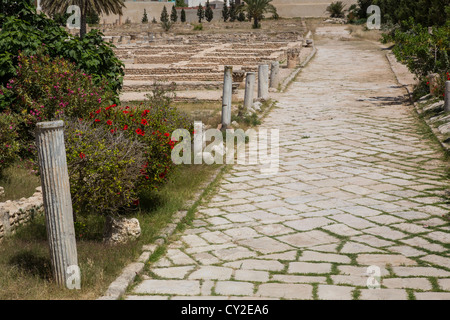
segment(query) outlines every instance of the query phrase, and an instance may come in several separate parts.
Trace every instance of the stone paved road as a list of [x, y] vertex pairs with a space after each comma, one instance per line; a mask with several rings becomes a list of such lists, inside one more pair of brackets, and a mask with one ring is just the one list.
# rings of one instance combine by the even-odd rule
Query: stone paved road
[[[178, 240], [169, 245], [167, 253], [151, 267], [147, 276], [128, 293], [125, 299], [433, 299], [450, 299], [450, 227], [443, 217], [450, 210], [442, 197], [447, 181], [445, 177], [445, 163], [438, 147], [423, 137], [411, 105], [402, 105], [404, 90], [398, 86], [382, 51], [368, 42], [325, 40], [318, 42], [318, 53], [286, 93], [277, 96], [279, 106], [265, 119], [262, 128], [280, 128], [280, 167], [277, 175], [262, 176], [258, 166], [236, 165], [225, 175], [218, 191], [209, 202], [200, 206], [192, 227], [185, 230]], [[372, 268], [380, 271], [382, 289], [368, 289], [367, 282]]]

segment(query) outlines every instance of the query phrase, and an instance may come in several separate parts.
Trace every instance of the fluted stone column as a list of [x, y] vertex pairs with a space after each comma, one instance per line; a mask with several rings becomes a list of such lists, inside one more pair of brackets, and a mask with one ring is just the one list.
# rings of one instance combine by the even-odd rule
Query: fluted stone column
[[270, 88], [277, 88], [279, 83], [279, 63], [278, 61], [274, 61], [272, 62], [271, 63], [271, 69], [270, 78], [270, 82], [269, 84]]
[[258, 72], [258, 98], [260, 99], [267, 100], [269, 91], [268, 92], [269, 84], [269, 66], [267, 65], [259, 65]]
[[231, 116], [232, 94], [232, 66], [225, 66], [224, 71], [224, 82], [223, 86], [222, 107], [222, 128], [225, 129], [231, 124]]
[[444, 108], [445, 112], [450, 112], [450, 81], [446, 81], [445, 90], [445, 103]]
[[254, 97], [254, 90], [256, 74], [253, 72], [248, 72], [246, 78], [245, 85], [244, 104], [244, 108], [246, 111], [253, 107]]
[[80, 289], [80, 274], [78, 264], [72, 206], [64, 140], [64, 135], [63, 131], [64, 121], [54, 121], [52, 122], [42, 122], [37, 124], [36, 135], [36, 140], [40, 172], [47, 231], [52, 267], [54, 278], [57, 284], [61, 286], [65, 286], [70, 289]]

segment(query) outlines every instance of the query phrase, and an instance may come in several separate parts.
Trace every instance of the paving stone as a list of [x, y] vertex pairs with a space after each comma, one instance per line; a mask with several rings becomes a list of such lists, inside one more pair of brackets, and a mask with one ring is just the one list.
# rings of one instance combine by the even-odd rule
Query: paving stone
[[327, 244], [332, 243], [339, 242], [339, 239], [331, 236], [322, 231], [316, 230], [309, 231], [291, 235], [287, 235], [278, 237], [276, 238], [293, 246], [300, 247], [309, 247], [317, 245]]
[[191, 247], [202, 246], [208, 245], [208, 243], [197, 235], [185, 235], [187, 236], [182, 236], [181, 239], [184, 242], [189, 246]]
[[335, 215], [331, 217], [332, 219], [347, 225], [352, 228], [357, 229], [363, 229], [376, 226], [375, 224], [369, 221], [362, 218], [356, 217], [350, 214], [342, 214], [338, 215]]
[[385, 225], [390, 225], [394, 223], [399, 223], [404, 221], [404, 220], [394, 216], [386, 214], [380, 214], [382, 215], [368, 217], [366, 218], [377, 223]]
[[371, 265], [384, 266], [389, 265], [393, 266], [408, 265], [414, 265], [418, 264], [414, 261], [401, 255], [379, 254], [359, 254], [356, 259], [358, 264], [365, 265]]
[[422, 278], [389, 278], [387, 279], [383, 279], [382, 281], [382, 285], [387, 287], [388, 288], [396, 288], [403, 289], [408, 288], [427, 291], [431, 290], [432, 288], [431, 284], [428, 279]]
[[436, 255], [429, 255], [419, 258], [423, 261], [429, 262], [433, 264], [441, 266], [446, 268], [450, 268], [450, 258]]
[[345, 284], [349, 285], [362, 287], [366, 287], [367, 285], [368, 276], [344, 275], [331, 275], [330, 277], [332, 280], [334, 284]]
[[215, 282], [216, 281], [208, 280], [203, 280], [201, 286], [201, 295], [204, 296], [210, 296], [212, 293], [212, 289], [214, 288]]
[[274, 260], [281, 260], [292, 261], [296, 260], [297, 255], [297, 251], [286, 251], [288, 252], [269, 254], [256, 257], [259, 259]]
[[253, 284], [248, 282], [230, 281], [218, 281], [216, 284], [215, 289], [214, 289], [217, 294], [222, 295], [248, 296], [253, 294], [254, 285]]
[[312, 299], [312, 286], [305, 284], [288, 284], [270, 283], [266, 283], [260, 285], [256, 294], [256, 296], [263, 297], [269, 297], [289, 299]]
[[450, 300], [450, 292], [415, 292], [414, 294], [416, 298], [416, 300]]
[[344, 245], [340, 251], [340, 253], [344, 253], [342, 254], [349, 253], [351, 254], [356, 253], [363, 253], [380, 252], [384, 252], [381, 250], [379, 250], [369, 246], [355, 242], [347, 241]]
[[305, 231], [315, 229], [319, 227], [325, 226], [334, 222], [324, 217], [318, 217], [316, 218], [307, 218], [293, 221], [285, 222], [284, 225], [285, 225], [299, 231]]
[[186, 275], [187, 274], [195, 268], [194, 266], [185, 266], [181, 267], [177, 267], [159, 268], [153, 268], [151, 271], [160, 277], [170, 279], [183, 279]]
[[352, 292], [355, 288], [346, 286], [328, 285], [319, 285], [317, 290], [318, 298], [321, 300], [352, 300]]
[[317, 252], [309, 251], [304, 251], [298, 260], [301, 261], [321, 261], [325, 262], [346, 263], [350, 263], [351, 259], [347, 256], [340, 254], [321, 253]]
[[269, 279], [269, 273], [266, 271], [246, 270], [236, 270], [235, 272], [234, 279], [243, 281], [262, 282], [267, 282]]
[[359, 300], [407, 300], [407, 293], [405, 290], [401, 289], [363, 289], [359, 291], [361, 292], [361, 293], [359, 297]]
[[220, 261], [218, 258], [207, 252], [201, 252], [199, 253], [193, 254], [194, 259], [198, 261], [199, 264], [204, 265], [210, 265], [219, 263]]
[[[343, 274], [346, 275], [355, 276], [359, 276], [368, 277], [369, 275], [368, 270], [369, 266], [347, 266], [343, 265], [345, 266], [338, 266], [338, 270]], [[389, 271], [384, 267], [379, 265], [380, 269], [380, 276], [384, 277], [385, 276], [389, 275]]]
[[220, 280], [228, 280], [231, 278], [232, 272], [233, 270], [229, 268], [212, 266], [202, 266], [197, 270], [193, 272], [189, 275], [189, 279], [199, 279]]
[[195, 261], [186, 254], [180, 250], [178, 249], [168, 249], [167, 254], [167, 256], [174, 264], [179, 265], [191, 265], [195, 264]]
[[398, 276], [403, 277], [416, 276], [437, 277], [450, 277], [450, 272], [432, 267], [405, 267], [399, 266], [401, 267], [393, 267], [393, 272]]
[[245, 259], [247, 260], [242, 260], [226, 263], [224, 265], [225, 267], [229, 267], [237, 269], [262, 270], [271, 271], [280, 271], [284, 269], [284, 265], [278, 261], [270, 260], [263, 260], [249, 259]]
[[274, 274], [271, 279], [271, 280], [276, 281], [290, 283], [326, 283], [326, 277], [322, 276], [304, 276], [290, 275], [286, 275]]
[[253, 211], [257, 209], [258, 208], [251, 204], [241, 204], [243, 205], [229, 206], [222, 207], [223, 210], [233, 213], [241, 213], [249, 211]]
[[332, 224], [321, 228], [329, 231], [335, 234], [343, 236], [352, 236], [356, 235], [361, 234], [361, 231], [353, 229], [344, 224]]
[[213, 217], [205, 220], [212, 225], [220, 225], [229, 224], [232, 222], [228, 220], [221, 217]]
[[257, 251], [263, 254], [265, 254], [286, 251], [292, 249], [292, 247], [286, 244], [268, 237], [262, 237], [258, 238], [247, 239], [238, 241], [236, 242], [243, 246], [249, 247], [253, 250]]
[[408, 244], [412, 246], [420, 247], [421, 248], [436, 252], [442, 252], [447, 250], [443, 247], [443, 246], [429, 242], [429, 241], [419, 237], [413, 237], [413, 238], [401, 240], [401, 242]]
[[396, 240], [401, 239], [407, 236], [407, 235], [402, 232], [394, 230], [386, 226], [378, 226], [380, 227], [375, 227], [367, 229], [364, 230], [364, 232], [368, 233], [388, 239]]
[[200, 285], [199, 281], [185, 280], [143, 280], [133, 291], [134, 293], [147, 294], [164, 294], [187, 295], [196, 295], [200, 294]]
[[438, 241], [442, 243], [446, 244], [450, 243], [450, 233], [448, 233], [437, 231], [433, 231], [435, 232], [431, 232], [428, 234], [424, 236], [433, 240]]
[[402, 223], [398, 224], [392, 224], [391, 227], [394, 227], [402, 230], [406, 232], [415, 234], [420, 233], [428, 232], [431, 231], [427, 229], [422, 227], [422, 226], [412, 223]]
[[450, 279], [438, 279], [438, 283], [441, 289], [446, 291], [450, 291]]
[[218, 231], [213, 231], [215, 232], [205, 232], [200, 234], [200, 236], [206, 240], [207, 242], [215, 244], [219, 244], [229, 242], [231, 238], [222, 232]]
[[320, 263], [300, 262], [290, 262], [289, 265], [288, 269], [288, 273], [297, 273], [306, 274], [310, 273], [317, 274], [326, 274], [331, 272], [331, 267], [332, 267], [331, 263]]
[[236, 260], [256, 256], [256, 253], [249, 250], [249, 249], [242, 247], [232, 247], [234, 248], [229, 248], [217, 250], [212, 252], [215, 256], [221, 260], [225, 261]]
[[372, 209], [367, 207], [361, 206], [350, 206], [352, 207], [347, 207], [339, 208], [342, 210], [349, 213], [357, 216], [364, 217], [375, 216], [381, 214], [381, 212], [377, 210]]
[[266, 224], [268, 225], [263, 225], [255, 227], [254, 229], [258, 232], [264, 234], [264, 235], [273, 236], [281, 235], [294, 232], [294, 230], [285, 226], [281, 224]]
[[247, 227], [244, 227], [240, 228], [234, 228], [223, 231], [229, 236], [235, 240], [245, 239], [249, 239], [251, 238], [260, 236], [256, 231], [251, 228]]
[[412, 247], [408, 246], [393, 246], [388, 248], [389, 251], [396, 252], [401, 254], [407, 257], [414, 257], [421, 256], [426, 254], [426, 252], [418, 250]]

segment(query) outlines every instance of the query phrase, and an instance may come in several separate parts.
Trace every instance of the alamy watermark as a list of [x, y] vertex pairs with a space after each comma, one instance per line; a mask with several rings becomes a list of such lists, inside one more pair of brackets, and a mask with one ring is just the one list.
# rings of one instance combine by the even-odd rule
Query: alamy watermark
[[375, 5], [370, 5], [367, 9], [366, 13], [369, 15], [370, 14], [371, 14], [369, 18], [368, 16], [367, 23], [367, 28], [372, 30], [373, 29], [380, 29], [381, 27], [381, 10], [379, 6]]
[[241, 129], [228, 129], [223, 132], [217, 129], [212, 129], [204, 130], [203, 122], [194, 122], [193, 142], [190, 133], [187, 129], [178, 129], [173, 132], [171, 136], [172, 141], [178, 142], [174, 147], [171, 154], [171, 158], [174, 164], [224, 164], [261, 165], [260, 173], [269, 175], [278, 173], [279, 167], [279, 129], [270, 129], [270, 134], [268, 129], [249, 129], [245, 131]]

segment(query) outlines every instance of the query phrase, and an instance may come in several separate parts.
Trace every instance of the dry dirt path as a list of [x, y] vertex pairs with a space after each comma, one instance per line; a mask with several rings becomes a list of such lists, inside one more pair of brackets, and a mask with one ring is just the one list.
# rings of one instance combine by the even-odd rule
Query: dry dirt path
[[[286, 93], [276, 95], [278, 107], [266, 118], [261, 128], [280, 128], [280, 166], [277, 175], [263, 176], [257, 165], [235, 165], [224, 177], [218, 190], [209, 201], [199, 207], [193, 224], [168, 246], [168, 251], [150, 269], [143, 279], [128, 292], [124, 299], [424, 299], [450, 299], [450, 260], [449, 253], [450, 227], [444, 216], [450, 209], [445, 202], [442, 189], [448, 185], [445, 175], [446, 164], [437, 145], [425, 138], [412, 107], [404, 102], [405, 91], [398, 85], [382, 50], [374, 44], [362, 41], [341, 41], [324, 38], [317, 42], [318, 54], [301, 73]], [[376, 286], [374, 270], [381, 276], [381, 288], [369, 289], [368, 283]]]

